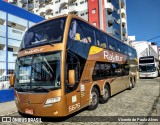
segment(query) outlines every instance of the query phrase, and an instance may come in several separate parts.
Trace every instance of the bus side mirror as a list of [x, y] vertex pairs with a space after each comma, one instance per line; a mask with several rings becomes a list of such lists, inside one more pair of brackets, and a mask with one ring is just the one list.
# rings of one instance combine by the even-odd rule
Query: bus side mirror
[[16, 75], [12, 74], [10, 76], [10, 83], [11, 87], [13, 87], [15, 82], [15, 76]]
[[75, 83], [75, 70], [69, 70], [69, 86], [72, 87], [73, 87], [73, 86]]

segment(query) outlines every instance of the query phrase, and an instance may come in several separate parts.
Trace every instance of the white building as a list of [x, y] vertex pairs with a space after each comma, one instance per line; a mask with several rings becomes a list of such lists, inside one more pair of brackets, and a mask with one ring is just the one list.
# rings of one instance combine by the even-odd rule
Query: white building
[[112, 35], [117, 38], [128, 44], [130, 44], [128, 41], [127, 19], [126, 8], [126, 0], [7, 0], [8, 2], [24, 9], [31, 12], [41, 16], [47, 19], [61, 15], [67, 14], [72, 13], [70, 14], [75, 14], [101, 29], [108, 33], [108, 34]]
[[150, 42], [146, 41], [136, 41], [132, 43], [132, 46], [136, 49], [138, 58], [140, 57], [149, 56], [154, 56], [158, 59], [159, 58], [158, 47], [155, 43]]
[[7, 3], [3, 1], [0, 1], [0, 76], [3, 75], [10, 74], [8, 73], [13, 73], [15, 66], [15, 62], [21, 41], [23, 37], [25, 30], [27, 30], [27, 28], [32, 26], [34, 24], [43, 20], [45, 19], [41, 17], [29, 12], [17, 7]]

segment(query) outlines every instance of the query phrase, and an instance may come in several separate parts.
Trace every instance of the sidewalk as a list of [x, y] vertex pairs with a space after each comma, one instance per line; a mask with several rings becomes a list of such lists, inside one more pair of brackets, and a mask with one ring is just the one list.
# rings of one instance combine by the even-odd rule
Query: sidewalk
[[8, 102], [0, 103], [0, 116], [12, 114], [12, 113], [17, 111], [16, 105], [14, 101], [12, 101]]

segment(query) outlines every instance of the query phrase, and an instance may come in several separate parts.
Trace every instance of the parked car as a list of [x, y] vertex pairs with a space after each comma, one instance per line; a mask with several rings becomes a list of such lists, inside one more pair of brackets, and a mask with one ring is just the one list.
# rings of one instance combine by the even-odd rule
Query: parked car
[[8, 75], [0, 77], [0, 90], [9, 89], [10, 87], [10, 75]]

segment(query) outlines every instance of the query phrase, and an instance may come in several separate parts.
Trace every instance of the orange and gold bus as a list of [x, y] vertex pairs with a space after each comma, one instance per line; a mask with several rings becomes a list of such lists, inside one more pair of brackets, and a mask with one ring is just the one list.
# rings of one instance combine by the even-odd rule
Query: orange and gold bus
[[15, 92], [15, 100], [18, 112], [21, 114], [29, 114], [35, 116], [51, 116], [55, 117], [66, 116], [86, 107], [90, 110], [96, 109], [99, 103], [106, 103], [111, 96], [128, 88], [131, 89], [135, 86], [137, 77], [137, 59], [136, 50], [128, 45], [109, 35], [94, 26], [91, 25], [86, 21], [74, 15], [64, 15], [40, 23], [32, 27], [27, 30], [22, 41], [16, 62], [15, 71], [15, 82], [14, 86]]

